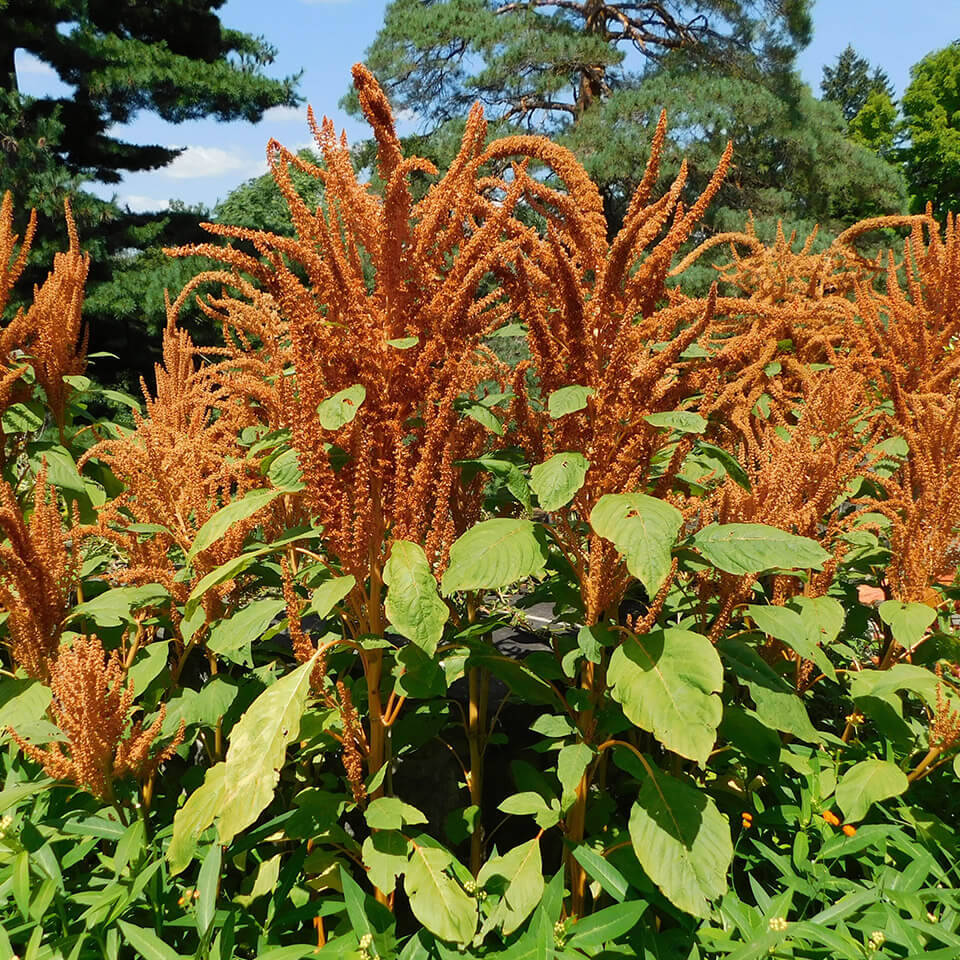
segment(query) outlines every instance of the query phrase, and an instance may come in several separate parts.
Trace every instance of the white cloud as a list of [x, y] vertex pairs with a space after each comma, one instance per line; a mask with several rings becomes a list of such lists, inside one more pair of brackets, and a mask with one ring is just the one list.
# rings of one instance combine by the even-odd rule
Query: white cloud
[[20, 49], [16, 53], [16, 68], [18, 73], [47, 76], [57, 76], [54, 68], [27, 51]]
[[169, 165], [162, 169], [163, 176], [175, 179], [192, 179], [216, 177], [243, 170], [247, 176], [256, 176], [265, 169], [265, 162], [260, 162], [253, 170], [254, 164], [244, 152], [232, 151], [214, 147], [190, 145]]
[[132, 211], [136, 213], [157, 211], [164, 210], [168, 207], [168, 201], [164, 200], [160, 200], [149, 196], [136, 194], [118, 196], [118, 202]]
[[273, 124], [294, 123], [306, 124], [306, 108], [287, 106], [274, 106], [265, 111], [262, 118], [262, 122]]

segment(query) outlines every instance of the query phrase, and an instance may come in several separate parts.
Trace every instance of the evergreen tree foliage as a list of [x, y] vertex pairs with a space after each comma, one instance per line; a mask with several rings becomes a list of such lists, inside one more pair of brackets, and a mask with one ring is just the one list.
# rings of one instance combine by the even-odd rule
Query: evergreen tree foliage
[[824, 65], [821, 86], [822, 99], [838, 103], [846, 120], [850, 122], [864, 109], [873, 94], [885, 95], [887, 99], [892, 101], [894, 91], [886, 73], [878, 67], [872, 69], [868, 60], [857, 53], [853, 46], [849, 44], [838, 57], [834, 66]]
[[[146, 110], [173, 124], [210, 115], [221, 120], [258, 120], [269, 106], [295, 104], [297, 77], [274, 79], [265, 74], [276, 53], [265, 40], [223, 26], [216, 13], [225, 0], [166, 0], [162, 3], [144, 3], [139, 0], [8, 0], [0, 5], [0, 194], [11, 189], [21, 219], [35, 206], [41, 218], [30, 264], [19, 285], [24, 297], [42, 276], [64, 237], [63, 200], [69, 195], [84, 247], [93, 255], [85, 313], [91, 332], [91, 350], [117, 353], [120, 361], [101, 361], [100, 375], [133, 383], [141, 373], [150, 373], [156, 356], [143, 349], [157, 340], [147, 332], [162, 321], [162, 277], [174, 288], [191, 272], [181, 264], [163, 266], [159, 247], [200, 240], [198, 211], [174, 206], [162, 215], [130, 212], [83, 189], [86, 182], [119, 183], [124, 173], [159, 168], [174, 160], [179, 149], [127, 142], [107, 132]], [[69, 96], [30, 97], [19, 89], [14, 57], [19, 48], [49, 65], [73, 91]]]
[[[514, 131], [546, 132], [572, 148], [600, 186], [611, 235], [619, 228], [627, 201], [642, 176], [654, 124], [662, 108], [668, 111], [671, 157], [663, 175], [674, 175], [684, 154], [690, 166], [689, 193], [702, 189], [729, 138], [734, 141], [734, 169], [701, 229], [741, 228], [751, 211], [761, 233], [772, 237], [779, 216], [804, 229], [820, 221], [830, 231], [860, 217], [899, 210], [905, 202], [901, 175], [865, 144], [846, 137], [846, 123], [837, 105], [818, 102], [794, 74], [795, 55], [810, 39], [810, 7], [806, 2], [616, 3], [491, 3], [486, 0], [393, 0], [386, 12], [384, 25], [367, 54], [367, 63], [388, 90], [395, 108], [415, 121], [419, 131], [408, 147], [444, 166], [456, 144], [468, 106], [477, 98], [485, 105], [495, 136]], [[361, 163], [371, 158], [369, 145], [357, 151]]]
[[911, 81], [903, 97], [902, 107], [909, 144], [905, 151], [905, 169], [914, 208], [920, 211], [930, 202], [936, 213], [960, 209], [960, 40], [949, 46], [930, 54], [911, 68]]

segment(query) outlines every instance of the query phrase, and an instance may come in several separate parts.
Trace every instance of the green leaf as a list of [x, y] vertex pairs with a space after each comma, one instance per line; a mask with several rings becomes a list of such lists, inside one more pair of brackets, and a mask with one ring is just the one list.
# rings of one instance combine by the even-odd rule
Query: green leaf
[[924, 603], [905, 603], [895, 600], [886, 600], [877, 607], [881, 620], [889, 626], [895, 639], [904, 647], [912, 647], [922, 640], [929, 626], [936, 621], [937, 611]]
[[397, 878], [405, 872], [412, 846], [405, 836], [396, 829], [380, 829], [366, 838], [362, 847], [363, 864], [367, 867], [369, 880], [380, 890], [388, 894], [394, 891]]
[[851, 674], [850, 696], [855, 700], [864, 697], [883, 697], [901, 690], [906, 690], [921, 696], [931, 707], [936, 705], [937, 678], [933, 672], [913, 664], [899, 663], [885, 670], [873, 669], [856, 671]]
[[751, 492], [751, 485], [747, 474], [743, 467], [733, 455], [723, 448], [700, 440], [697, 445], [697, 449], [702, 458], [706, 459], [708, 465], [718, 464], [731, 479], [747, 492]]
[[842, 604], [834, 598], [824, 596], [815, 598], [811, 597], [797, 596], [790, 601], [790, 606], [798, 608], [808, 627], [808, 631], [813, 641], [826, 645], [833, 643], [837, 638], [845, 622], [846, 615]]
[[600, 884], [601, 888], [618, 902], [623, 902], [629, 889], [629, 883], [619, 870], [610, 864], [607, 859], [583, 843], [573, 850], [573, 855], [590, 877]]
[[206, 645], [209, 650], [232, 662], [252, 667], [253, 663], [250, 649], [252, 642], [260, 638], [279, 614], [285, 610], [285, 602], [280, 599], [265, 598], [251, 602], [227, 619], [219, 621], [211, 629]]
[[184, 616], [187, 620], [193, 617], [206, 591], [220, 584], [233, 579], [263, 557], [275, 552], [288, 544], [299, 540], [316, 538], [320, 535], [320, 531], [311, 529], [299, 531], [272, 543], [246, 552], [223, 563], [205, 575], [192, 591], [184, 607]]
[[478, 458], [455, 461], [455, 465], [459, 466], [463, 470], [464, 480], [468, 482], [475, 475], [475, 471], [482, 470], [489, 472], [502, 481], [509, 493], [528, 510], [530, 506], [530, 490], [526, 477], [517, 465], [509, 460], [499, 458], [492, 456], [484, 456]]
[[639, 922], [648, 906], [647, 902], [634, 900], [617, 904], [580, 919], [573, 929], [571, 937], [567, 942], [568, 947], [580, 950], [598, 948], [633, 929]]
[[587, 407], [587, 398], [595, 393], [593, 388], [576, 385], [571, 385], [557, 390], [550, 394], [547, 405], [550, 417], [556, 419], [567, 414], [578, 411]]
[[767, 525], [735, 523], [731, 524], [711, 524], [699, 531], [692, 539], [693, 544], [712, 565], [725, 572], [737, 575], [747, 575], [780, 568], [793, 569], [820, 569], [831, 555], [813, 540], [791, 534]]
[[169, 862], [171, 875], [176, 875], [186, 868], [192, 860], [200, 837], [206, 829], [213, 824], [226, 788], [226, 762], [220, 762], [209, 768], [200, 787], [193, 792], [174, 816], [172, 837], [166, 855]]
[[590, 515], [590, 524], [597, 534], [612, 542], [625, 557], [628, 571], [642, 583], [650, 597], [655, 596], [669, 573], [671, 562], [671, 550], [683, 521], [681, 513], [674, 507], [664, 501], [641, 494], [607, 494], [600, 498]]
[[293, 449], [287, 449], [270, 462], [267, 475], [271, 485], [279, 491], [292, 493], [304, 490], [306, 486], [302, 478], [302, 471], [299, 461], [297, 451]]
[[472, 402], [463, 406], [462, 411], [469, 417], [479, 423], [497, 436], [503, 435], [503, 426], [500, 421], [492, 411], [486, 406], [481, 403]]
[[136, 694], [142, 694], [153, 680], [159, 675], [167, 664], [169, 641], [162, 641], [154, 640], [141, 651], [128, 671], [127, 678]]
[[415, 336], [411, 336], [409, 337], [393, 339], [385, 341], [388, 345], [400, 350], [406, 350], [411, 348], [419, 343], [419, 337]]
[[72, 621], [81, 618], [89, 619], [101, 627], [113, 627], [134, 622], [133, 612], [146, 606], [157, 605], [169, 599], [169, 593], [161, 584], [148, 584], [141, 586], [129, 586], [112, 588], [92, 599], [74, 607], [67, 619]]
[[546, 565], [547, 553], [542, 534], [532, 522], [524, 519], [496, 518], [481, 522], [467, 531], [455, 541], [450, 550], [450, 563], [442, 579], [442, 591], [445, 596], [464, 590], [493, 589], [510, 585], [523, 578], [540, 573]]
[[327, 617], [338, 603], [346, 597], [354, 587], [356, 583], [355, 579], [351, 574], [344, 577], [335, 577], [324, 581], [313, 590], [308, 610], [321, 618]]
[[568, 799], [572, 802], [576, 788], [594, 755], [594, 751], [587, 745], [583, 743], [575, 743], [564, 746], [559, 752], [557, 758], [557, 774], [564, 797], [566, 808]]
[[722, 702], [716, 694], [722, 689], [723, 669], [719, 656], [710, 641], [701, 635], [678, 628], [667, 628], [636, 637], [629, 637], [613, 652], [607, 674], [613, 686], [612, 698], [621, 704], [628, 720], [652, 734], [669, 749], [680, 755], [704, 764], [714, 745], [723, 710]]
[[214, 918], [222, 861], [222, 851], [219, 843], [213, 843], [210, 847], [204, 859], [199, 872], [196, 888], [199, 894], [196, 904], [196, 921], [198, 933], [202, 940], [210, 930]]
[[117, 923], [125, 939], [130, 945], [145, 960], [186, 960], [165, 943], [152, 931], [129, 923], [119, 919]]
[[444, 626], [449, 616], [449, 609], [438, 595], [437, 583], [422, 546], [408, 541], [398, 540], [392, 544], [389, 557], [383, 569], [383, 579], [388, 588], [385, 603], [385, 611], [389, 622], [394, 629], [422, 649], [432, 658], [443, 635]]
[[909, 783], [907, 777], [899, 767], [892, 763], [876, 759], [870, 759], [858, 763], [844, 774], [836, 788], [836, 798], [846, 820], [856, 822], [862, 820], [873, 803], [904, 793], [908, 789]]
[[400, 830], [403, 826], [427, 823], [427, 819], [421, 811], [395, 797], [380, 797], [370, 803], [365, 812], [365, 816], [368, 827], [372, 830]]
[[[340, 870], [341, 885], [343, 890], [345, 903], [351, 927], [358, 938], [366, 936], [374, 940], [377, 932], [370, 919], [367, 904], [368, 899], [361, 888], [354, 880], [345, 866], [341, 865]], [[374, 957], [378, 955], [374, 941], [371, 945]]]
[[254, 823], [273, 798], [288, 744], [296, 739], [310, 687], [310, 677], [315, 661], [315, 656], [266, 689], [245, 712], [232, 730], [226, 760], [226, 776], [222, 802], [218, 814], [218, 830], [221, 842], [225, 847], [240, 832]]
[[322, 402], [317, 408], [321, 425], [325, 430], [336, 431], [352, 421], [355, 417], [366, 396], [366, 388], [362, 385], [358, 384], [340, 391]]
[[745, 609], [756, 625], [762, 632], [781, 641], [806, 660], [810, 660], [831, 680], [836, 681], [837, 677], [835, 669], [818, 643], [820, 632], [819, 623], [806, 620], [797, 612], [786, 607], [771, 605], [748, 605]]
[[260, 863], [253, 883], [249, 893], [239, 893], [234, 895], [233, 899], [243, 907], [248, 908], [257, 899], [273, 892], [277, 885], [279, 877], [281, 861], [281, 854], [276, 855]]
[[707, 794], [687, 781], [675, 778], [652, 766], [643, 778], [640, 794], [630, 810], [629, 831], [634, 851], [644, 870], [667, 898], [682, 911], [701, 917], [708, 916], [711, 902], [727, 890], [726, 874], [733, 857], [733, 849], [728, 822]]
[[265, 488], [252, 490], [239, 499], [231, 502], [216, 512], [200, 527], [187, 554], [187, 562], [192, 562], [197, 555], [221, 539], [233, 525], [251, 517], [281, 495], [282, 491], [275, 489]]
[[685, 433], [703, 434], [708, 425], [708, 421], [700, 415], [691, 411], [685, 411], [677, 410], [651, 414], [644, 416], [643, 419], [655, 427]]
[[440, 939], [465, 944], [471, 940], [476, 930], [477, 914], [475, 902], [446, 872], [454, 860], [449, 852], [426, 837], [420, 837], [414, 843], [404, 878], [404, 889], [409, 899], [412, 912], [418, 921]]
[[540, 506], [545, 511], [554, 511], [570, 502], [583, 485], [590, 462], [579, 453], [568, 452], [554, 455], [543, 463], [534, 466], [531, 471], [531, 488], [538, 498]]
[[544, 880], [539, 839], [532, 839], [499, 856], [492, 857], [485, 862], [477, 877], [477, 887], [495, 892], [501, 892], [501, 897], [483, 924], [483, 932], [500, 928], [504, 936], [509, 936], [522, 924], [540, 902], [544, 891]]

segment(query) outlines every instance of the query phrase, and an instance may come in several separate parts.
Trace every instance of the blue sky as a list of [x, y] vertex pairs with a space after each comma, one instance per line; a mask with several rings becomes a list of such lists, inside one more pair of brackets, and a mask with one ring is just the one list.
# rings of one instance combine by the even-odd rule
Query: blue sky
[[[266, 37], [279, 51], [270, 73], [281, 76], [304, 70], [300, 90], [319, 116], [327, 113], [352, 141], [364, 137], [365, 129], [336, 106], [348, 86], [350, 66], [361, 59], [381, 23], [386, 0], [230, 0], [220, 10], [221, 21], [230, 27]], [[241, 182], [265, 171], [265, 145], [272, 136], [294, 149], [309, 143], [304, 107], [271, 109], [259, 124], [194, 121], [174, 126], [145, 114], [116, 133], [137, 142], [188, 147], [173, 165], [156, 172], [128, 176], [122, 184], [97, 189], [104, 196], [114, 195], [135, 210], [162, 208], [172, 198], [212, 205]], [[960, 38], [960, 0], [836, 0], [815, 0], [813, 41], [798, 60], [803, 78], [818, 92], [823, 64], [832, 62], [849, 41], [860, 53], [887, 71], [899, 95], [909, 81], [909, 67], [927, 53]], [[58, 82], [49, 67], [20, 53], [17, 61], [19, 78], [23, 91], [39, 94], [58, 89]]]

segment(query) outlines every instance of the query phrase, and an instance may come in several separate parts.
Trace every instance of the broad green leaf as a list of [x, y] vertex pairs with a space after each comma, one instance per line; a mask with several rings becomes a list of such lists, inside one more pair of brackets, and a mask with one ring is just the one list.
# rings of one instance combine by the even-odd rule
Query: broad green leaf
[[481, 522], [465, 532], [451, 547], [449, 565], [442, 579], [442, 591], [445, 597], [462, 590], [494, 589], [510, 585], [523, 578], [540, 573], [546, 565], [547, 553], [542, 534], [532, 522], [524, 519], [496, 518]]
[[172, 875], [178, 874], [189, 865], [195, 853], [197, 842], [205, 830], [212, 825], [220, 808], [226, 785], [226, 762], [220, 762], [209, 768], [200, 787], [193, 792], [174, 816], [172, 838], [166, 854]]
[[134, 621], [134, 612], [146, 606], [157, 605], [169, 599], [169, 595], [165, 587], [159, 584], [149, 584], [141, 586], [128, 586], [112, 588], [90, 600], [75, 606], [68, 616], [68, 620], [87, 619], [103, 627], [113, 627]]
[[214, 726], [219, 718], [225, 714], [237, 696], [238, 688], [236, 682], [219, 675], [213, 677], [198, 691], [186, 687], [167, 701], [167, 709], [160, 737], [173, 736], [182, 721], [186, 727], [198, 725]]
[[404, 889], [409, 899], [412, 912], [418, 921], [440, 939], [465, 944], [471, 940], [476, 930], [477, 914], [475, 902], [446, 871], [452, 865], [453, 857], [448, 851], [423, 836], [414, 843], [404, 878]]
[[877, 607], [881, 620], [890, 627], [894, 637], [903, 647], [912, 647], [922, 640], [928, 628], [937, 618], [936, 610], [923, 603], [905, 603], [895, 600], [886, 600]]
[[667, 748], [680, 755], [704, 764], [714, 745], [723, 710], [722, 702], [717, 695], [722, 688], [723, 670], [719, 656], [710, 641], [701, 635], [678, 628], [667, 628], [627, 639], [612, 653], [608, 673], [613, 698], [621, 704], [628, 719], [642, 729], [652, 733]]
[[709, 562], [719, 569], [735, 575], [748, 575], [779, 568], [794, 569], [820, 569], [831, 555], [812, 539], [794, 535], [764, 524], [729, 524], [711, 524], [699, 531], [692, 539], [692, 543]]
[[808, 742], [818, 742], [821, 738], [812, 725], [803, 702], [792, 687], [778, 674], [750, 647], [740, 639], [726, 639], [717, 644], [727, 670], [746, 686], [756, 706], [756, 713], [761, 722], [772, 729], [786, 732]]
[[205, 575], [192, 591], [184, 607], [184, 616], [187, 620], [193, 617], [205, 593], [210, 589], [220, 584], [233, 579], [264, 557], [277, 551], [289, 543], [304, 539], [312, 539], [320, 536], [320, 531], [311, 529], [295, 532], [275, 542], [246, 552], [223, 563]]
[[573, 855], [589, 876], [599, 884], [603, 890], [619, 903], [624, 900], [629, 889], [629, 885], [622, 873], [609, 863], [607, 859], [586, 845], [582, 844], [573, 850]]
[[187, 561], [191, 563], [197, 555], [221, 539], [234, 524], [250, 518], [282, 494], [280, 490], [269, 488], [251, 490], [239, 499], [231, 502], [216, 512], [200, 527], [187, 554]]
[[[367, 907], [368, 898], [362, 889], [353, 878], [345, 866], [340, 865], [340, 876], [348, 917], [354, 933], [359, 937], [367, 936], [370, 940], [375, 940], [376, 930], [371, 921]], [[370, 944], [374, 956], [378, 955], [375, 942]]]
[[613, 905], [581, 919], [577, 922], [567, 943], [569, 947], [576, 949], [585, 949], [598, 948], [633, 929], [638, 923], [649, 905], [645, 900], [634, 900]]
[[836, 798], [846, 820], [856, 822], [862, 820], [873, 803], [904, 793], [909, 785], [907, 777], [899, 767], [892, 763], [875, 758], [858, 763], [844, 774], [836, 788]]
[[903, 690], [920, 695], [931, 707], [936, 705], [937, 677], [929, 670], [912, 664], [898, 663], [885, 670], [867, 669], [854, 672], [850, 675], [850, 695], [854, 700], [864, 697], [881, 697]]
[[463, 471], [465, 481], [469, 482], [478, 470], [483, 470], [489, 472], [502, 481], [510, 494], [528, 510], [530, 506], [530, 489], [525, 475], [516, 464], [506, 459], [501, 459], [494, 456], [486, 456], [472, 459], [455, 461], [455, 465], [459, 466]]
[[246, 711], [232, 730], [226, 760], [226, 775], [222, 803], [218, 812], [218, 830], [221, 843], [226, 846], [236, 835], [256, 821], [272, 799], [289, 743], [296, 739], [310, 686], [310, 677], [316, 658], [312, 658], [267, 688]]
[[227, 619], [219, 621], [211, 629], [206, 645], [209, 650], [232, 662], [252, 667], [251, 644], [262, 636], [271, 624], [286, 608], [284, 600], [265, 598], [258, 600], [254, 600]]
[[427, 819], [417, 808], [404, 802], [396, 797], [379, 797], [370, 803], [365, 812], [366, 821], [371, 830], [398, 830], [407, 825], [413, 825], [426, 823]]
[[710, 903], [727, 890], [726, 874], [733, 857], [733, 849], [728, 822], [708, 795], [689, 781], [675, 778], [651, 765], [651, 771], [644, 776], [638, 800], [632, 806], [629, 821], [629, 831], [634, 851], [644, 870], [667, 898], [682, 911], [701, 917], [709, 915]]
[[751, 493], [751, 486], [748, 475], [737, 459], [728, 451], [721, 447], [700, 440], [697, 445], [697, 451], [700, 457], [706, 460], [707, 464], [715, 469], [718, 464], [731, 479], [745, 490]]
[[118, 919], [117, 923], [127, 943], [145, 960], [186, 960], [165, 943], [151, 930], [137, 926]]
[[399, 350], [406, 350], [411, 348], [419, 343], [419, 337], [415, 336], [409, 336], [411, 337], [397, 338], [385, 341], [387, 344]]
[[702, 434], [706, 429], [708, 422], [705, 418], [695, 412], [676, 410], [646, 415], [643, 419], [647, 422], [656, 427], [669, 430], [674, 430], [681, 433], [691, 433]]
[[364, 865], [368, 870], [369, 881], [386, 894], [394, 891], [397, 878], [404, 873], [412, 847], [406, 837], [396, 829], [379, 829], [365, 839], [362, 848], [362, 857]]
[[392, 544], [389, 557], [383, 569], [383, 578], [387, 588], [385, 611], [389, 622], [394, 629], [422, 649], [432, 658], [443, 635], [444, 625], [449, 617], [449, 609], [438, 595], [437, 583], [422, 546], [408, 541], [398, 540]]
[[477, 876], [477, 887], [501, 894], [500, 900], [484, 922], [483, 931], [501, 928], [503, 935], [508, 936], [522, 924], [542, 899], [544, 890], [543, 870], [539, 839], [533, 839], [510, 850], [505, 854], [488, 859]]
[[276, 887], [279, 877], [281, 861], [281, 854], [276, 855], [260, 863], [253, 883], [249, 893], [236, 894], [233, 899], [243, 907], [248, 908], [257, 899], [272, 892]]
[[301, 468], [296, 449], [287, 449], [270, 462], [267, 475], [271, 485], [279, 491], [286, 492], [299, 492], [307, 487], [303, 481]]
[[577, 385], [571, 385], [557, 390], [551, 393], [548, 399], [547, 406], [550, 417], [556, 419], [567, 414], [586, 408], [588, 397], [594, 394], [593, 388]]
[[557, 773], [564, 798], [564, 808], [573, 800], [577, 786], [594, 756], [594, 751], [585, 743], [575, 743], [564, 746], [559, 752], [557, 758]]
[[591, 512], [590, 523], [596, 533], [613, 543], [625, 558], [628, 571], [642, 583], [650, 597], [655, 596], [668, 574], [671, 566], [671, 551], [683, 521], [681, 513], [673, 506], [659, 499], [636, 493], [632, 494], [609, 494], [601, 497]]
[[546, 812], [549, 808], [543, 797], [538, 793], [531, 791], [525, 791], [508, 796], [497, 808], [506, 813], [516, 815], [536, 815]]
[[127, 677], [129, 683], [133, 688], [135, 694], [142, 694], [153, 680], [159, 675], [167, 664], [169, 641], [154, 640], [141, 650], [128, 672]]
[[826, 677], [836, 681], [836, 670], [818, 644], [820, 633], [819, 623], [804, 619], [799, 613], [786, 607], [773, 605], [748, 605], [745, 609], [756, 625], [762, 632], [781, 641], [806, 660], [812, 661]]
[[214, 918], [222, 861], [222, 849], [218, 843], [212, 843], [205, 857], [199, 872], [196, 888], [199, 894], [196, 904], [196, 921], [198, 933], [201, 939], [205, 937], [209, 930]]
[[826, 645], [833, 643], [844, 626], [846, 615], [842, 604], [834, 598], [823, 596], [815, 598], [811, 597], [797, 596], [790, 601], [790, 607], [798, 608], [807, 625], [811, 637], [816, 642]]
[[346, 597], [354, 587], [356, 583], [355, 579], [351, 574], [343, 577], [335, 577], [324, 581], [313, 590], [308, 610], [321, 618], [327, 617], [338, 603]]
[[573, 452], [555, 454], [543, 463], [534, 466], [531, 470], [531, 488], [538, 498], [540, 506], [544, 511], [554, 511], [570, 502], [583, 485], [590, 462], [581, 454]]
[[469, 417], [479, 423], [497, 436], [503, 435], [503, 425], [493, 412], [488, 407], [481, 403], [469, 403], [463, 407], [463, 412]]
[[340, 391], [320, 403], [318, 407], [318, 414], [321, 425], [325, 430], [338, 430], [353, 420], [366, 396], [366, 388], [362, 385], [358, 384]]
[[57, 729], [45, 719], [52, 697], [52, 690], [38, 680], [14, 678], [4, 678], [0, 683], [0, 731], [6, 733], [8, 726], [14, 729], [22, 736], [28, 736], [31, 729], [35, 727]]

